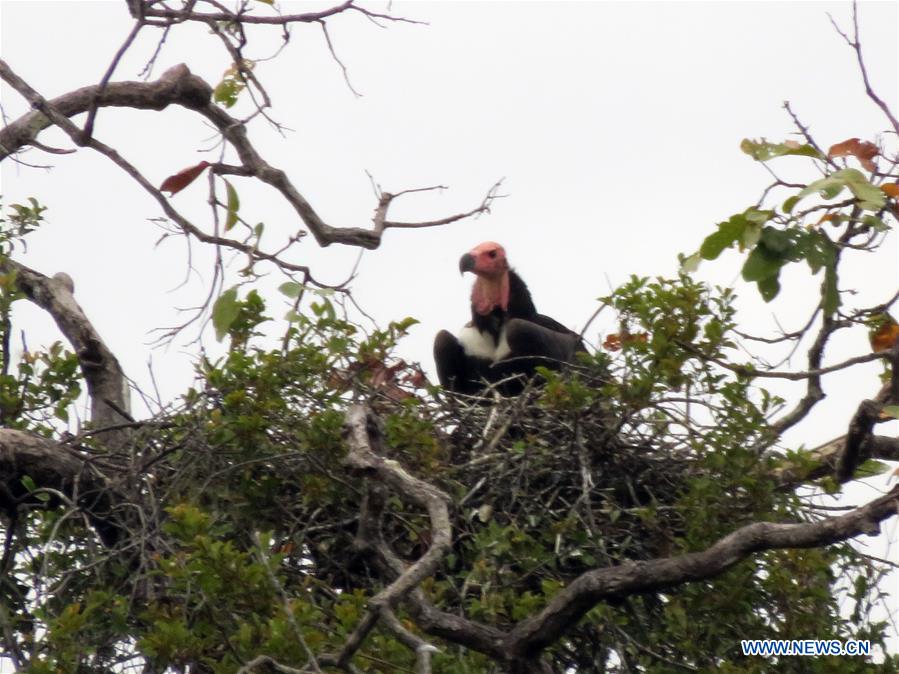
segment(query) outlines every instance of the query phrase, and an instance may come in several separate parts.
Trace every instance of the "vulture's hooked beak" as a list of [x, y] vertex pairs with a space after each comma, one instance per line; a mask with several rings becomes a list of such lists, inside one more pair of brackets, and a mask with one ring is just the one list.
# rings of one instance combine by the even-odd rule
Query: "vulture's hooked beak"
[[460, 275], [463, 274], [467, 271], [473, 271], [475, 267], [475, 259], [470, 253], [466, 253], [460, 258], [459, 265]]

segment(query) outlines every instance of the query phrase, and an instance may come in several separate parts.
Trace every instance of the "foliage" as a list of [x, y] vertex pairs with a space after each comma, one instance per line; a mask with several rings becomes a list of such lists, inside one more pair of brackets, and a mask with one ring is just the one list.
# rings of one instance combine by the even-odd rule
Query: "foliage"
[[[255, 345], [254, 328], [265, 319], [264, 302], [255, 292], [236, 304], [231, 348], [223, 360], [200, 363], [197, 385], [165, 424], [135, 435], [125, 453], [154, 468], [137, 472], [139, 483], [127, 492], [128, 510], [142, 513], [139, 519], [122, 512], [130, 544], [97, 559], [85, 542], [90, 533], [53, 510], [30, 511], [10, 577], [25, 583], [38, 569], [46, 592], [19, 604], [23, 632], [36, 620], [47, 627], [33, 671], [76, 671], [80, 666], [105, 667], [142, 655], [157, 672], [170, 666], [231, 673], [260, 652], [283, 662], [304, 662], [307, 647], [316, 653], [337, 651], [362, 616], [376, 571], [353, 541], [363, 485], [345, 475], [342, 427], [345, 408], [353, 396], [366, 395], [382, 417], [388, 453], [414, 474], [425, 475], [453, 496], [455, 543], [440, 572], [422, 587], [440, 608], [504, 626], [538, 610], [578, 574], [591, 568], [703, 549], [735, 528], [755, 520], [808, 518], [797, 495], [776, 489], [770, 471], [774, 461], [753, 449], [768, 440], [765, 419], [778, 402], [747, 378], [713, 365], [733, 347], [734, 292], [705, 286], [684, 275], [674, 279], [633, 279], [602, 301], [616, 310], [623, 331], [648, 334], [647, 340], [626, 340], [615, 354], [596, 353], [567, 376], [545, 371], [546, 385], [489, 406], [453, 397], [436, 404], [428, 392], [401, 383], [409, 397], [388, 396], [378, 379], [409, 321], [366, 336], [325, 297], [288, 325], [286, 348], [271, 351]], [[580, 627], [551, 651], [559, 666], [589, 671], [610, 658], [649, 671], [668, 671], [669, 660], [709, 668], [740, 661], [739, 638], [866, 637], [882, 644], [884, 626], [868, 620], [878, 570], [847, 545], [827, 550], [775, 551], [741, 563], [720, 578], [594, 607]], [[402, 558], [418, 558], [429, 545], [428, 518], [394, 497], [385, 494], [383, 523], [387, 538]], [[413, 667], [413, 656], [386, 633], [375, 631], [359, 657], [372, 672]], [[438, 672], [489, 671], [483, 656], [449, 647], [433, 660]], [[848, 671], [846, 660], [819, 659], [815, 671]], [[855, 602], [853, 620], [840, 616], [842, 600]], [[763, 662], [746, 662], [734, 671], [765, 671]], [[865, 586], [845, 583], [864, 568]], [[691, 411], [676, 400], [687, 393], [693, 402]]]
[[[883, 175], [872, 182], [858, 168], [837, 168], [831, 157], [858, 156], [874, 177], [878, 175], [872, 159], [879, 153], [876, 145], [852, 140], [833, 145], [827, 156], [812, 145], [789, 141], [780, 144], [744, 140], [740, 147], [757, 161], [765, 161], [788, 155], [797, 155], [813, 159], [825, 176], [804, 186], [773, 209], [763, 209], [753, 206], [719, 224], [717, 231], [706, 238], [697, 253], [684, 260], [686, 269], [695, 270], [700, 259], [714, 260], [726, 249], [736, 245], [741, 252], [749, 251], [741, 271], [744, 280], [756, 283], [760, 294], [767, 303], [780, 293], [780, 270], [789, 263], [806, 261], [813, 276], [824, 270], [820, 305], [827, 316], [833, 315], [841, 303], [837, 274], [837, 262], [841, 249], [854, 240], [866, 241], [862, 246], [876, 248], [876, 240], [890, 228], [883, 220], [884, 215], [896, 215], [895, 199], [888, 198], [890, 184]], [[817, 194], [825, 201], [802, 211], [794, 210], [800, 201]], [[834, 226], [847, 225], [835, 242], [823, 226], [826, 222]], [[846, 190], [852, 196], [845, 202], [829, 203]]]
[[[401, 360], [402, 338], [417, 322], [409, 317], [369, 330], [305, 269], [258, 250], [261, 223], [241, 242], [180, 227], [200, 240], [239, 251], [250, 259], [236, 286], [217, 275], [208, 316], [226, 354], [197, 360], [195, 385], [155, 418], [130, 421], [115, 443], [100, 429], [80, 429], [71, 412], [93, 363], [57, 344], [17, 354], [11, 344], [15, 303], [27, 296], [9, 257], [22, 238], [41, 224], [44, 208], [35, 200], [13, 206], [0, 230], [0, 426], [60, 439], [53, 450], [84, 465], [77, 477], [48, 488], [42, 475], [26, 474], [1, 496], [6, 537], [0, 568], [0, 637], [28, 672], [166, 671], [244, 673], [260, 655], [307, 672], [313, 657], [335, 660], [372, 613], [372, 600], [391, 582], [390, 557], [405, 569], [436, 547], [431, 515], [370, 472], [348, 470], [347, 410], [361, 400], [372, 411], [379, 461], [442, 490], [450, 498], [451, 550], [415, 589], [438, 610], [507, 632], [547, 606], [586, 572], [702, 552], [741, 527], [758, 522], [817, 522], [824, 518], [798, 485], [836, 492], [842, 485], [820, 456], [781, 444], [784, 429], [803, 420], [821, 396], [822, 352], [833, 331], [846, 328], [868, 335], [873, 358], [896, 361], [896, 322], [890, 313], [899, 296], [875, 306], [857, 306], [839, 273], [845, 256], [877, 252], [897, 218], [896, 160], [880, 145], [855, 138], [834, 143], [826, 153], [796, 120], [804, 142], [743, 141], [741, 147], [755, 162], [807, 162], [815, 177], [800, 184], [778, 178], [758, 201], [721, 221], [673, 278], [633, 278], [598, 301], [613, 313], [618, 330], [565, 371], [546, 369], [515, 398], [454, 396], [428, 384], [419, 366]], [[736, 672], [871, 672], [868, 660], [843, 658], [760, 660], [741, 655], [740, 639], [867, 639], [883, 650], [889, 626], [874, 616], [885, 600], [883, 564], [842, 543], [825, 547], [772, 549], [740, 559], [721, 574], [604, 597], [545, 652], [546, 667], [555, 672], [669, 672], [676, 669]], [[736, 291], [703, 283], [693, 275], [702, 260], [717, 260], [729, 249], [741, 256], [741, 274], [770, 303], [780, 294], [787, 265], [804, 263], [821, 280], [818, 292], [807, 293], [809, 322], [799, 333], [753, 339], [740, 329]], [[411, 601], [393, 605], [399, 626], [380, 620], [351, 658], [357, 671], [413, 671], [422, 652], [407, 647], [417, 637], [438, 645], [432, 669], [451, 674], [504, 671], [513, 666], [446, 634], [429, 633]], [[210, 95], [223, 137], [246, 141], [243, 125], [222, 111], [265, 93], [241, 51], [247, 45], [240, 14], [231, 21], [203, 20], [228, 47], [233, 63]], [[267, 165], [244, 143], [241, 167], [201, 162], [167, 178], [158, 189], [174, 195], [211, 168], [210, 186], [224, 174], [261, 177], [307, 214], [312, 209], [281, 172]], [[253, 283], [261, 260], [290, 272], [280, 290], [294, 305], [282, 321], [274, 318]], [[321, 242], [376, 246], [395, 195], [379, 193], [377, 233], [343, 233], [310, 217], [304, 222]], [[810, 342], [806, 372], [779, 372], [766, 364], [752, 344], [765, 341], [794, 349]], [[767, 376], [806, 380], [807, 394], [793, 410], [765, 386]], [[225, 180], [225, 204], [209, 195], [225, 234], [242, 224], [237, 190]], [[882, 396], [873, 402], [875, 420], [857, 412], [853, 427], [897, 417], [898, 407]], [[170, 27], [192, 18], [155, 3], [137, 4]], [[387, 551], [373, 549], [360, 530], [374, 522]], [[899, 655], [885, 655], [878, 671], [899, 671]], [[872, 465], [862, 451], [848, 477]], [[441, 220], [444, 224], [488, 209], [490, 195], [478, 210]], [[276, 347], [261, 325], [281, 333]], [[383, 20], [350, 3], [340, 6]], [[895, 385], [892, 363], [884, 378]]]

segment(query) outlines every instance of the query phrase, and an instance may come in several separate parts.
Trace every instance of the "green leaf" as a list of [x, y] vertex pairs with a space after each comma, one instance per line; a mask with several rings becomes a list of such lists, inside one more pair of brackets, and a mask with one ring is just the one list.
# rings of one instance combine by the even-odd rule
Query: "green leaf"
[[835, 248], [828, 238], [819, 232], [811, 232], [808, 240], [808, 244], [805, 248], [805, 257], [813, 274], [817, 274], [819, 270], [829, 264], [833, 264], [835, 260]]
[[[880, 189], [869, 182], [861, 171], [851, 168], [846, 168], [813, 182], [803, 189], [795, 196], [787, 200], [784, 205], [784, 210], [788, 212], [792, 211], [792, 207], [801, 199], [812, 194], [818, 194], [825, 199], [832, 199], [839, 195], [847, 187], [859, 201], [859, 206], [867, 210], [877, 211], [886, 204], [886, 196]], [[787, 202], [791, 202], [790, 208], [787, 208]]]
[[296, 282], [285, 282], [279, 286], [278, 290], [287, 297], [294, 299], [298, 297], [304, 286]]
[[785, 200], [782, 206], [782, 210], [786, 213], [791, 213], [796, 204], [802, 197], [798, 195], [794, 195]]
[[400, 332], [407, 332], [409, 328], [420, 323], [421, 322], [413, 317], [406, 317], [401, 320], [396, 322], [391, 323], [391, 326], [396, 328]]
[[815, 181], [802, 190], [797, 196], [800, 198], [816, 193], [826, 199], [834, 199], [846, 187], [846, 183], [842, 176], [838, 172], [830, 176]]
[[257, 239], [261, 238], [265, 227], [264, 223], [260, 222], [254, 227], [254, 233]]
[[878, 187], [870, 183], [861, 171], [854, 169], [844, 169], [843, 171], [846, 175], [847, 186], [859, 200], [859, 205], [866, 210], [876, 211], [882, 208], [886, 203], [886, 194]]
[[698, 269], [701, 259], [701, 254], [698, 252], [686, 257], [681, 256], [681, 270], [686, 273], [693, 273]]
[[759, 243], [776, 256], [786, 258], [793, 252], [796, 246], [795, 235], [795, 230], [790, 231], [780, 230], [773, 227], [765, 227], [761, 233]]
[[825, 477], [820, 481], [820, 485], [827, 494], [834, 494], [840, 492], [840, 484], [835, 480], [833, 476], [829, 475]]
[[228, 108], [232, 107], [236, 104], [239, 91], [241, 87], [237, 81], [231, 77], [226, 77], [216, 86], [213, 92], [213, 100], [223, 105]]
[[741, 250], [754, 247], [758, 241], [762, 230], [762, 226], [775, 215], [774, 211], [768, 210], [760, 210], [751, 206], [742, 213], [733, 215], [726, 221], [718, 224], [718, 230], [705, 239], [700, 248], [700, 254], [703, 259], [716, 259], [724, 249], [731, 247], [736, 243], [740, 245]]
[[839, 176], [854, 195], [859, 201], [860, 206], [868, 210], [878, 210], [884, 206], [886, 202], [886, 195], [879, 187], [872, 185], [861, 171], [851, 168], [846, 168], [832, 175], [834, 177]]
[[237, 299], [237, 287], [224, 291], [218, 298], [213, 306], [212, 315], [212, 320], [216, 333], [217, 340], [221, 341], [227, 333], [230, 327], [236, 319], [239, 313], [240, 305]]
[[762, 280], [771, 276], [776, 276], [785, 262], [783, 257], [771, 254], [766, 247], [760, 244], [749, 255], [742, 269], [742, 275], [745, 280], [750, 282]]
[[893, 417], [891, 418], [899, 419], [899, 405], [890, 405], [883, 407], [882, 412], [888, 416]]
[[739, 214], [733, 216], [728, 220], [719, 224], [717, 231], [707, 237], [703, 242], [699, 251], [702, 258], [709, 260], [716, 259], [724, 249], [729, 247], [741, 239], [746, 228], [749, 223], [744, 216]]
[[870, 477], [876, 475], [882, 474], [890, 470], [890, 466], [882, 462], [870, 459], [863, 462], [857, 469], [857, 473], [860, 473], [859, 477]]
[[34, 497], [40, 501], [47, 502], [51, 499], [48, 493], [42, 491], [37, 493], [34, 493], [38, 488], [33, 479], [27, 475], [21, 477], [21, 482], [28, 492], [33, 494]]
[[884, 232], [889, 230], [889, 226], [881, 218], [871, 215], [865, 215], [862, 221], [866, 225], [872, 227], [875, 231], [880, 232]]
[[742, 214], [748, 222], [758, 225], [763, 225], [771, 219], [775, 214], [775, 212], [771, 210], [760, 210], [754, 207], [750, 207]]
[[776, 297], [780, 290], [780, 286], [778, 274], [761, 279], [756, 283], [761, 296], [765, 302], [770, 302]]
[[745, 139], [740, 144], [740, 149], [757, 161], [766, 161], [776, 157], [788, 155], [804, 156], [819, 159], [824, 159], [823, 155], [812, 146], [807, 144], [787, 143], [772, 143], [768, 142], [764, 139], [757, 141]]
[[225, 180], [227, 199], [227, 216], [225, 224], [225, 230], [226, 232], [233, 228], [238, 220], [238, 212], [240, 205], [238, 194], [229, 181]]
[[741, 250], [750, 249], [756, 246], [761, 236], [762, 230], [761, 224], [749, 223], [745, 229], [742, 236], [741, 243], [740, 241]]

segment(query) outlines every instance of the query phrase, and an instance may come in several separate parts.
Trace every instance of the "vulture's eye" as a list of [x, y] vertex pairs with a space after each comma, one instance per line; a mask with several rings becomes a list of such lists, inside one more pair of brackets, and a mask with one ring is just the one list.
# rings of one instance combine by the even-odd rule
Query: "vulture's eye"
[[488, 252], [488, 256], [492, 259], [496, 258], [497, 254], [497, 252], [496, 250], [492, 250]]

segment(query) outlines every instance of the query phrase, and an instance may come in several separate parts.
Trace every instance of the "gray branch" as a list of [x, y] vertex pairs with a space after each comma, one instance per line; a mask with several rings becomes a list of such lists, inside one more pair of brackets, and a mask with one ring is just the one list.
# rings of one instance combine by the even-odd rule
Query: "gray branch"
[[[106, 345], [74, 297], [72, 281], [66, 274], [58, 274], [51, 278], [9, 259], [0, 260], [0, 270], [6, 273], [14, 272], [17, 286], [28, 299], [49, 313], [77, 355], [87, 388], [91, 406], [91, 421], [96, 428], [116, 426], [133, 420], [130, 414], [130, 395], [126, 379], [119, 362]], [[109, 443], [122, 442], [128, 434], [124, 429], [107, 433], [104, 439]]]
[[[186, 66], [182, 64], [170, 68], [155, 82], [126, 81], [110, 83], [103, 87], [99, 85], [86, 86], [47, 101], [51, 107], [65, 117], [71, 117], [88, 111], [96, 100], [97, 107], [122, 107], [147, 110], [162, 110], [174, 103], [190, 109], [198, 109], [208, 104], [213, 90], [204, 80], [192, 74]], [[42, 111], [34, 110], [12, 122], [0, 131], [0, 161], [35, 141], [41, 132], [54, 124]], [[7, 68], [5, 62], [0, 67]]]
[[[50, 100], [44, 98], [13, 71], [6, 62], [0, 59], [0, 77], [38, 109], [13, 122], [0, 132], [0, 161], [30, 143], [36, 142], [37, 136], [41, 131], [55, 124], [68, 134], [76, 145], [90, 147], [105, 155], [129, 174], [152, 196], [159, 202], [164, 212], [184, 230], [203, 240], [237, 248], [250, 248], [229, 240], [206, 236], [171, 207], [170, 202], [116, 151], [84, 133], [68, 119], [93, 107], [113, 106], [160, 110], [174, 103], [197, 111], [213, 124], [236, 151], [241, 161], [241, 167], [222, 166], [221, 172], [255, 177], [276, 189], [294, 209], [322, 247], [336, 243], [371, 249], [379, 248], [384, 232], [390, 228], [418, 228], [440, 226], [488, 212], [496, 194], [496, 186], [492, 187], [479, 205], [471, 210], [443, 218], [415, 223], [403, 223], [386, 221], [386, 210], [372, 228], [352, 227], [335, 227], [325, 222], [305, 197], [291, 182], [284, 171], [268, 164], [250, 142], [245, 125], [211, 101], [212, 87], [200, 78], [191, 74], [186, 65], [173, 66], [156, 83], [123, 82], [85, 87]], [[283, 261], [270, 256], [257, 256], [284, 265]], [[306, 270], [292, 264], [292, 270]]]
[[[434, 574], [450, 549], [452, 541], [451, 525], [448, 508], [449, 496], [435, 487], [407, 473], [397, 462], [380, 457], [381, 435], [374, 417], [365, 406], [356, 404], [350, 407], [347, 414], [345, 428], [350, 451], [344, 462], [351, 470], [376, 480], [394, 490], [400, 497], [426, 509], [431, 521], [432, 540], [429, 549], [422, 557], [398, 574], [397, 578], [369, 601], [369, 609], [347, 641], [338, 658], [338, 666], [345, 666], [380, 619], [391, 625], [398, 624], [391, 610], [425, 579]], [[415, 644], [421, 666], [429, 669], [429, 654], [431, 650]]]

